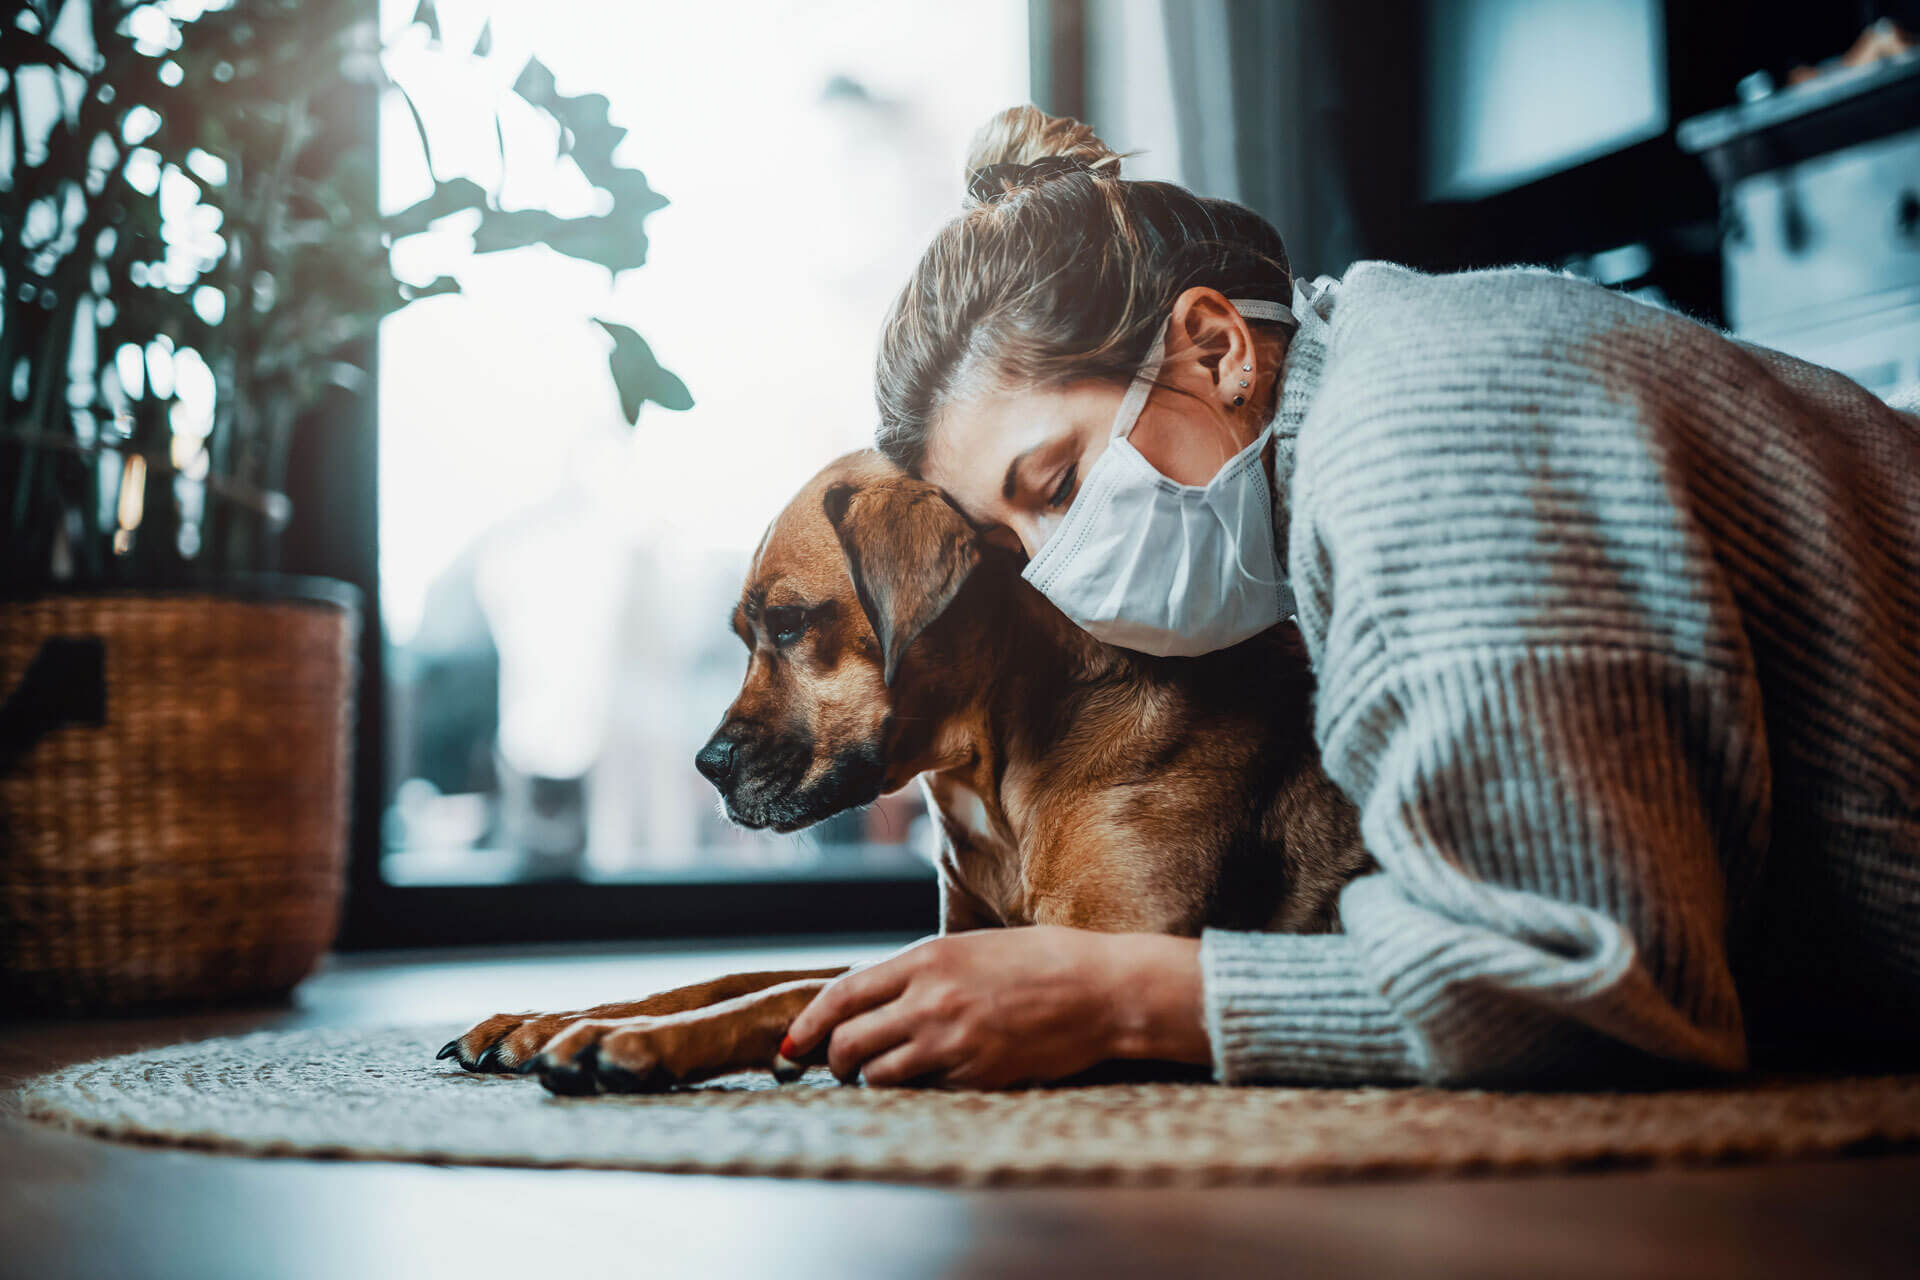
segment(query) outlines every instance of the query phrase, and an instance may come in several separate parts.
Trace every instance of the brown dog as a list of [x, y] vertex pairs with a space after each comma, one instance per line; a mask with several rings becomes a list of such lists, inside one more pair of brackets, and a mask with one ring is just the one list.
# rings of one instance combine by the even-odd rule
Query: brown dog
[[[857, 453], [826, 467], [772, 524], [755, 557], [732, 622], [751, 655], [743, 688], [696, 763], [722, 794], [729, 817], [747, 827], [792, 831], [921, 779], [941, 835], [937, 858], [941, 931], [1030, 923], [1195, 936], [1205, 927], [1316, 933], [1337, 928], [1337, 892], [1368, 866], [1352, 806], [1322, 772], [1310, 733], [1312, 680], [1297, 631], [1288, 624], [1221, 654], [1161, 661], [1105, 645], [1078, 630], [1020, 578], [1017, 560], [987, 545], [935, 487], [904, 475], [873, 453]], [[442, 1049], [473, 1070], [537, 1070], [548, 1088], [565, 1093], [662, 1088], [752, 1067], [798, 1072], [777, 1055], [785, 1028], [837, 970], [734, 975], [640, 1001], [560, 1014], [494, 1016]]]

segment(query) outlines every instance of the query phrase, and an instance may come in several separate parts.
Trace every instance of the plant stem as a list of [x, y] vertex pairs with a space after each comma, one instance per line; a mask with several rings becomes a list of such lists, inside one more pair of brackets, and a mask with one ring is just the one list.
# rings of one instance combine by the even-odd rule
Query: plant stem
[[[20, 297], [25, 278], [24, 238], [27, 206], [22, 194], [28, 185], [24, 127], [17, 86], [17, 74], [9, 74], [4, 102], [12, 138], [12, 166], [7, 176], [13, 210], [10, 230], [0, 230], [0, 249], [5, 250], [0, 262], [0, 274], [4, 275], [5, 326], [0, 328], [0, 387], [4, 394], [0, 402], [9, 405], [8, 425], [18, 423], [11, 411], [16, 342], [34, 301]], [[22, 443], [20, 450], [20, 470], [11, 511], [10, 550], [19, 548], [24, 540], [33, 488], [32, 479], [37, 469], [37, 447]], [[30, 387], [34, 379], [48, 376], [45, 370], [28, 365]]]

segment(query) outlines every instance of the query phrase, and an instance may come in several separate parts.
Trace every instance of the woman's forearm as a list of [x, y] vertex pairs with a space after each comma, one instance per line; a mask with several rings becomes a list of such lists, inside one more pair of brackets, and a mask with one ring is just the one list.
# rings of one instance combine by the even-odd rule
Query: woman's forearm
[[1213, 1060], [1206, 1028], [1198, 939], [1149, 934], [1125, 934], [1111, 937], [1111, 984], [1113, 1015], [1111, 1058], [1144, 1059], [1206, 1065]]

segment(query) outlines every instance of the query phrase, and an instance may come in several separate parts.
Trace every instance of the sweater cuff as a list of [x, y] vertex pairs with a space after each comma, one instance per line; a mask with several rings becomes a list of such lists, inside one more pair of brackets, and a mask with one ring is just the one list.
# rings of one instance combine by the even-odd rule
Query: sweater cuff
[[1202, 936], [1200, 954], [1206, 1020], [1216, 1077], [1220, 1082], [1291, 1081], [1322, 1083], [1390, 1083], [1420, 1079], [1421, 1050], [1408, 1024], [1363, 976], [1353, 940], [1345, 934], [1313, 935], [1269, 934], [1206, 930]]

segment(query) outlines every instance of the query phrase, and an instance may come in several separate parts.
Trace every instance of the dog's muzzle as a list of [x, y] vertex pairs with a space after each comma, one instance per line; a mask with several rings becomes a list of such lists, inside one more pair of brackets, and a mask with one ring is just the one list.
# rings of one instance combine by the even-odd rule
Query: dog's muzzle
[[873, 802], [878, 795], [884, 776], [884, 761], [877, 746], [865, 745], [837, 753], [824, 769], [816, 767], [812, 739], [742, 735], [737, 726], [723, 725], [695, 755], [695, 767], [719, 791], [729, 820], [749, 828], [791, 832], [844, 810]]
[[714, 786], [724, 791], [733, 776], [738, 744], [731, 738], [717, 732], [700, 750], [695, 757], [696, 768]]

